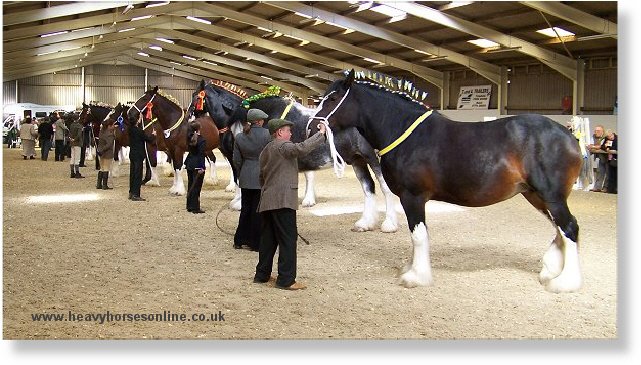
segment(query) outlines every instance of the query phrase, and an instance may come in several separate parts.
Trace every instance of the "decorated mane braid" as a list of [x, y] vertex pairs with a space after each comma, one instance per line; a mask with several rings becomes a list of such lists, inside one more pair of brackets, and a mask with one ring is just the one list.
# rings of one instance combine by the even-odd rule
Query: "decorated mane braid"
[[172, 96], [163, 92], [162, 90], [158, 90], [158, 94], [164, 97], [168, 100], [175, 104], [182, 109], [182, 108], [178, 100]]
[[430, 107], [422, 102], [428, 95], [428, 93], [415, 88], [411, 81], [400, 79], [386, 75], [377, 73], [373, 73], [369, 71], [357, 71], [355, 74], [355, 82], [357, 83], [379, 88], [391, 93], [402, 96], [412, 101], [429, 109]]
[[221, 80], [212, 80], [214, 79], [210, 80], [210, 84], [217, 86], [243, 99], [247, 98], [247, 93], [238, 86]]
[[103, 102], [95, 102], [93, 101], [89, 103], [89, 106], [94, 106], [111, 109], [114, 109], [114, 106], [111, 105]]
[[253, 102], [269, 97], [275, 97], [279, 96], [280, 92], [280, 88], [279, 86], [271, 85], [263, 92], [244, 99], [241, 103], [245, 108], [249, 108], [250, 104]]

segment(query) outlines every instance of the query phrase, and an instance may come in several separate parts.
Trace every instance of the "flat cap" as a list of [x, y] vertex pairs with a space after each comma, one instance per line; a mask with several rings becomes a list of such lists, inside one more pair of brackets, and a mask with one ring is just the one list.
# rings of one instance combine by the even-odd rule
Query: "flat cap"
[[247, 114], [247, 121], [249, 122], [253, 122], [259, 120], [268, 118], [268, 115], [261, 110], [259, 109], [250, 109]]
[[282, 127], [288, 125], [293, 127], [294, 123], [290, 121], [282, 119], [272, 119], [268, 121], [268, 125], [269, 133], [272, 134], [277, 130]]

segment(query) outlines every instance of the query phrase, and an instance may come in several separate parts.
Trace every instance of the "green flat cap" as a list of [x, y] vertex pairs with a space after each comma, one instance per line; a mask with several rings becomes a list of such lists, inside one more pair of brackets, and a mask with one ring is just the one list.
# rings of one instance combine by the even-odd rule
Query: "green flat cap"
[[281, 119], [272, 119], [268, 121], [268, 125], [269, 133], [272, 134], [277, 130], [282, 127], [288, 125], [293, 127], [294, 123], [287, 120]]
[[259, 120], [268, 118], [268, 115], [261, 110], [259, 109], [250, 109], [247, 114], [247, 121], [249, 122], [253, 122]]

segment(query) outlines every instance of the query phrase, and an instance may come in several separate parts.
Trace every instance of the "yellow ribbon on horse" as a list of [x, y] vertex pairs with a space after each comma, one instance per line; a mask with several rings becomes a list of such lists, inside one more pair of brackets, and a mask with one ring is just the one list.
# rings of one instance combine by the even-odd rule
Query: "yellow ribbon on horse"
[[420, 116], [417, 120], [413, 122], [410, 126], [402, 135], [389, 145], [383, 149], [378, 152], [379, 156], [382, 156], [392, 150], [409, 137], [419, 124], [432, 114], [432, 110], [428, 110], [427, 112]]

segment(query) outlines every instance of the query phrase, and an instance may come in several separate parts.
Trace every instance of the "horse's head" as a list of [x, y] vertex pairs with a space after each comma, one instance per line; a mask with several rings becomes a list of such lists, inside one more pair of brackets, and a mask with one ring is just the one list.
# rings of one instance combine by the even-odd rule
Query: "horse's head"
[[323, 122], [333, 129], [337, 131], [352, 127], [357, 126], [358, 114], [355, 106], [350, 101], [353, 97], [350, 92], [355, 79], [355, 73], [353, 69], [347, 74], [345, 79], [334, 81], [326, 91], [314, 115], [309, 122], [310, 125], [316, 125], [312, 122], [316, 120]]
[[118, 126], [124, 126], [125, 121], [124, 120], [126, 117], [125, 113], [126, 109], [124, 105], [119, 102], [113, 110], [107, 115], [102, 123], [103, 127], [107, 127], [107, 126], [116, 124]]
[[231, 117], [235, 112], [237, 107], [241, 105], [242, 98], [223, 88], [210, 83], [205, 86], [205, 105], [204, 107], [216, 124], [219, 129], [229, 126], [231, 122]]
[[195, 115], [193, 116], [197, 118], [208, 112], [206, 105], [206, 84], [203, 78], [196, 89], [192, 94], [192, 98], [189, 106], [187, 110], [187, 115], [190, 116]]
[[90, 112], [90, 105], [88, 105], [83, 102], [82, 103], [82, 110], [79, 117], [79, 122], [84, 125], [86, 125], [88, 121], [87, 122], [88, 115]]
[[152, 106], [152, 102], [158, 93], [159, 87], [155, 86], [154, 88], [146, 91], [132, 106], [127, 113], [127, 118], [135, 124], [144, 110], [151, 110]]

